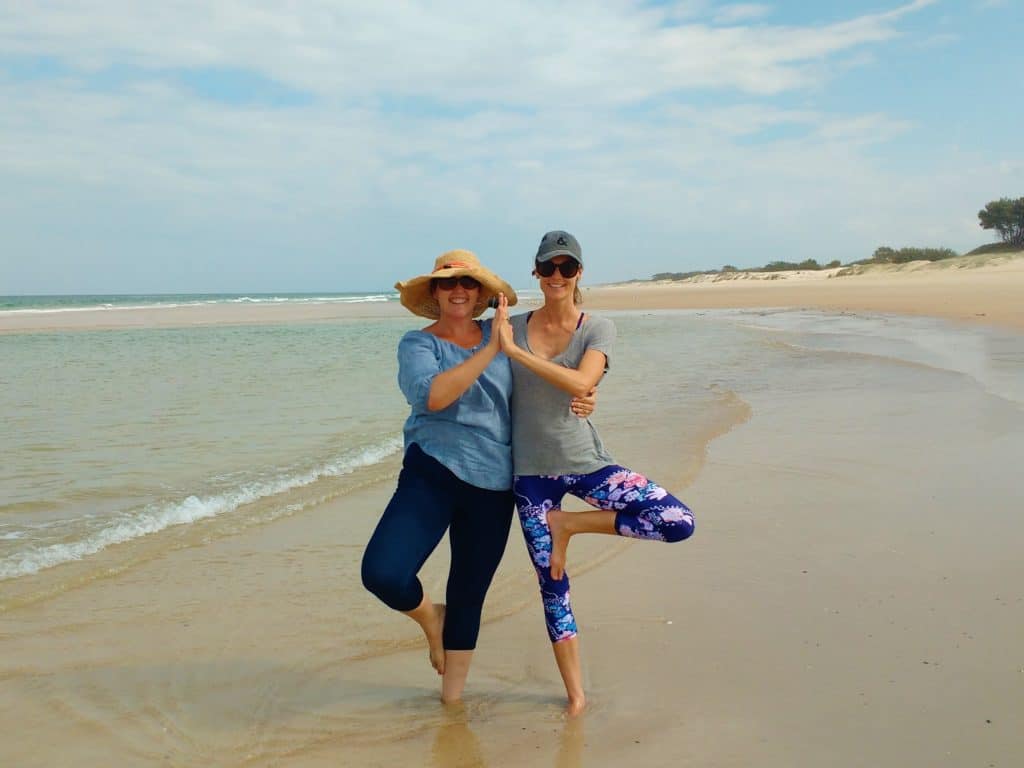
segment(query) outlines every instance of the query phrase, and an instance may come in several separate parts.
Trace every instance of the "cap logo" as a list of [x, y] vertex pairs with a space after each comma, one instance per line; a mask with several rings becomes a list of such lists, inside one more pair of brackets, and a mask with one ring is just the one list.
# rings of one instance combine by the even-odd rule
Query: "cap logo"
[[559, 236], [559, 237], [556, 242], [557, 245], [564, 246], [568, 246], [567, 242], [563, 236]]

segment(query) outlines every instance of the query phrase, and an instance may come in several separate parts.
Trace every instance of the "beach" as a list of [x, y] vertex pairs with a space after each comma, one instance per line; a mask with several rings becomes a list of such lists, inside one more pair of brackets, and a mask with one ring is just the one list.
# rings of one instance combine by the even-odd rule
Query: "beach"
[[[696, 511], [697, 531], [687, 542], [669, 545], [594, 536], [572, 540], [568, 558], [590, 705], [582, 717], [565, 719], [563, 692], [543, 627], [533, 572], [515, 524], [488, 602], [464, 704], [443, 708], [424, 644], [410, 621], [387, 610], [358, 585], [360, 553], [395, 483], [404, 405], [394, 385], [393, 349], [403, 330], [421, 324], [394, 303], [181, 306], [0, 314], [0, 350], [19, 367], [5, 371], [4, 419], [30, 437], [9, 439], [0, 562], [0, 764], [7, 766], [593, 766], [1013, 766], [1024, 757], [1024, 563], [1018, 553], [1024, 528], [1016, 471], [1024, 451], [1024, 258], [1006, 258], [970, 268], [912, 267], [836, 277], [824, 274], [588, 288], [584, 308], [612, 316], [620, 333], [594, 421], [615, 458], [677, 492]], [[428, 592], [441, 596], [447, 564], [443, 543], [422, 574]]]
[[999, 255], [965, 256], [942, 261], [781, 272], [740, 272], [701, 276], [681, 281], [647, 281], [595, 287], [587, 291], [587, 299], [593, 308], [618, 309], [635, 308], [689, 308], [693, 309], [803, 307], [831, 311], [860, 311], [941, 317], [957, 321], [1024, 329], [1024, 253]]
[[[584, 287], [585, 303], [593, 309], [659, 309], [810, 308], [829, 311], [860, 311], [938, 317], [960, 322], [1024, 329], [1024, 252], [960, 257], [939, 262], [914, 262], [896, 265], [875, 265], [807, 271], [719, 273], [678, 281], [642, 281]], [[125, 308], [117, 306], [61, 312], [0, 312], [0, 334], [18, 332], [171, 327], [335, 320], [354, 317], [374, 318], [395, 316], [395, 308], [382, 300], [354, 304], [323, 301], [267, 303], [244, 302]]]

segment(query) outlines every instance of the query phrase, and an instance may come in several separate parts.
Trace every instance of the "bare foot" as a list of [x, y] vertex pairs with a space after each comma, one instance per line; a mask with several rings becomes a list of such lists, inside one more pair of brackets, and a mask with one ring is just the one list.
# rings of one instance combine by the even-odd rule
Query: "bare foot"
[[570, 537], [566, 527], [568, 513], [560, 509], [552, 509], [547, 512], [547, 520], [552, 539], [552, 549], [550, 557], [550, 568], [551, 578], [556, 581], [561, 580], [564, 574], [567, 552], [567, 547]]
[[430, 663], [439, 675], [443, 675], [445, 670], [445, 651], [443, 645], [443, 632], [446, 604], [435, 603], [433, 607], [436, 620], [429, 629], [424, 627], [428, 643]]
[[568, 717], [575, 717], [582, 713], [585, 708], [586, 704], [585, 696], [581, 694], [577, 697], [570, 697], [566, 712]]

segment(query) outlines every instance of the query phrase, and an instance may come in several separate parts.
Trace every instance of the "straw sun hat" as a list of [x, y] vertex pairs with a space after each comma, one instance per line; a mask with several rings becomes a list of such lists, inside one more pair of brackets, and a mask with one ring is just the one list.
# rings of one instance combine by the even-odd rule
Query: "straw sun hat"
[[453, 250], [445, 253], [435, 259], [434, 268], [431, 273], [415, 277], [403, 282], [397, 282], [394, 287], [399, 291], [401, 304], [417, 315], [432, 319], [438, 319], [440, 315], [439, 305], [436, 299], [431, 293], [431, 279], [468, 275], [477, 280], [481, 285], [480, 295], [472, 316], [476, 317], [483, 313], [489, 300], [502, 292], [507, 296], [509, 305], [517, 304], [517, 297], [513, 289], [505, 281], [489, 270], [481, 265], [476, 255], [466, 250]]

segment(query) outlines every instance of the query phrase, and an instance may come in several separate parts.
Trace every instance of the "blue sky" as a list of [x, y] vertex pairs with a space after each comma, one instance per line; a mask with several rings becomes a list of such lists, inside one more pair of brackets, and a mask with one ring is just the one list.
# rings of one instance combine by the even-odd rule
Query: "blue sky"
[[528, 286], [532, 253], [546, 229], [567, 228], [583, 243], [588, 283], [648, 277], [655, 272], [760, 265], [774, 259], [864, 259], [879, 245], [949, 247], [963, 252], [992, 239], [977, 223], [976, 212], [992, 198], [1024, 196], [1024, 51], [1024, 3], [1014, 0], [939, 0], [763, 3], [584, 1], [483, 4], [308, 0], [298, 4], [204, 0], [152, 4], [113, 0], [20, 3], [0, 16], [0, 294], [39, 293], [374, 290], [427, 270], [438, 252], [468, 247], [518, 287]]

